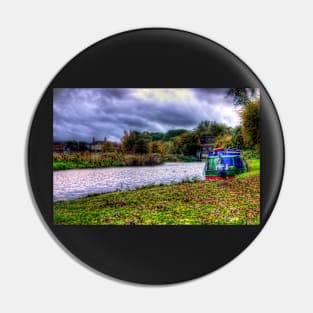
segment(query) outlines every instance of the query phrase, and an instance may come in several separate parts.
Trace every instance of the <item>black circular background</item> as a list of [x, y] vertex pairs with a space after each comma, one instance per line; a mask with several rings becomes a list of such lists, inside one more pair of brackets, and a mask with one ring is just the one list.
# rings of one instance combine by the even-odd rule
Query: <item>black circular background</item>
[[[233, 259], [250, 244], [260, 231], [271, 214], [280, 190], [284, 167], [284, 146], [281, 126], [274, 106], [264, 87], [253, 72], [237, 57], [223, 47], [207, 39], [191, 33], [169, 29], [142, 29], [119, 34], [103, 40], [86, 49], [69, 62], [56, 76], [46, 90], [36, 111], [30, 131], [28, 156], [29, 176], [35, 199], [45, 221], [60, 242], [75, 256], [96, 270], [120, 279], [135, 282], [153, 284], [173, 283], [188, 280], [213, 271]], [[135, 87], [157, 88], [169, 87], [173, 88], [260, 87], [261, 95], [261, 224], [256, 226], [85, 226], [53, 225], [52, 174], [52, 154], [53, 88], [72, 88]]]

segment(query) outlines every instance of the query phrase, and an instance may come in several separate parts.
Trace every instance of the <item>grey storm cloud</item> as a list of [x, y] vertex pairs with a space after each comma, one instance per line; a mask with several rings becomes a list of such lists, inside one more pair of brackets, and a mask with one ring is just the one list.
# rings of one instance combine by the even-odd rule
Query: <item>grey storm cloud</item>
[[235, 126], [239, 124], [239, 115], [232, 103], [232, 100], [226, 97], [227, 89], [223, 88], [214, 89], [206, 88], [152, 89], [106, 88], [58, 88], [54, 90], [53, 103], [53, 135], [54, 141], [65, 141], [69, 140], [90, 141], [93, 137], [99, 140], [106, 137], [110, 140], [119, 141], [125, 130], [152, 131], [159, 131], [164, 132], [170, 129], [185, 128], [190, 130], [194, 128], [203, 120], [207, 120], [225, 123], [230, 126]]

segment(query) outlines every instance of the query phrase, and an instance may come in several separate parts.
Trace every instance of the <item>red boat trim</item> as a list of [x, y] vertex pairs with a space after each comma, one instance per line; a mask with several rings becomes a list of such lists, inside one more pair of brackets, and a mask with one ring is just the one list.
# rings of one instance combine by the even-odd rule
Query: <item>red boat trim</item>
[[236, 176], [224, 176], [226, 177], [218, 176], [205, 176], [205, 180], [210, 181], [225, 180], [234, 178]]

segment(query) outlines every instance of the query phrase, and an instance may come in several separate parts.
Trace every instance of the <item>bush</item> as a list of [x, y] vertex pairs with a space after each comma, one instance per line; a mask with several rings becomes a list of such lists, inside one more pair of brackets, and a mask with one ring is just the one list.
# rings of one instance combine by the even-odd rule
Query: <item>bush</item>
[[56, 170], [68, 169], [83, 168], [98, 168], [103, 167], [122, 166], [124, 165], [124, 161], [121, 154], [114, 152], [101, 153], [79, 152], [74, 153], [67, 153], [61, 154], [57, 153], [53, 153], [53, 169]]
[[177, 156], [177, 159], [184, 162], [195, 162], [199, 161], [197, 157], [195, 156], [184, 155], [180, 156]]
[[242, 155], [245, 160], [252, 159], [259, 159], [260, 157], [260, 153], [255, 150], [242, 150]]
[[151, 154], [143, 154], [125, 155], [124, 158], [124, 162], [126, 166], [133, 166], [152, 165], [157, 165], [162, 163], [162, 158], [161, 154], [155, 153]]
[[164, 154], [163, 161], [166, 162], [175, 162], [177, 161], [177, 157], [175, 155], [171, 154], [166, 154], [165, 156]]

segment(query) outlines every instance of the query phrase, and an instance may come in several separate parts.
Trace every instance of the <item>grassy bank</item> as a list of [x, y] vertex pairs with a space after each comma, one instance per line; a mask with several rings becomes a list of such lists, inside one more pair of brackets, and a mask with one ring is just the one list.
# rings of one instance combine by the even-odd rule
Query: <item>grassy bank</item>
[[233, 179], [221, 181], [202, 181], [184, 182], [172, 185], [154, 186], [148, 186], [134, 191], [116, 192], [99, 195], [94, 195], [79, 199], [67, 201], [61, 201], [54, 203], [54, 224], [89, 225], [183, 225], [216, 225], [223, 224], [232, 225], [259, 224], [260, 216], [260, 197], [259, 160], [252, 160], [250, 164], [250, 171]]
[[77, 153], [64, 153], [66, 154], [54, 153], [53, 156], [53, 170], [81, 169], [84, 168], [105, 168], [109, 167], [132, 166], [149, 166], [158, 165], [164, 162], [197, 162], [198, 160], [195, 156], [171, 155], [162, 155], [157, 153], [141, 154], [123, 154], [115, 152], [109, 153], [100, 153], [80, 152]]
[[53, 170], [79, 169], [84, 168], [104, 168], [108, 167], [129, 166], [152, 165], [158, 165], [162, 163], [162, 156], [156, 153], [146, 154], [138, 154], [130, 155], [128, 154], [124, 155], [120, 153], [115, 152], [103, 153], [98, 153], [82, 152], [80, 153], [67, 153], [63, 154], [55, 153], [53, 155]]

